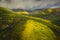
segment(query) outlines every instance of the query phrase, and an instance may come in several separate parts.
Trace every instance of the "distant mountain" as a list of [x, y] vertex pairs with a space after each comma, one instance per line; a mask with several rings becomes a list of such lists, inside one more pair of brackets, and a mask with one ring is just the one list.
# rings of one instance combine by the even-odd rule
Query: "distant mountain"
[[32, 10], [28, 9], [24, 9], [19, 8], [15, 9], [10, 9], [16, 12], [25, 11], [32, 12]]
[[60, 4], [49, 5], [49, 4], [46, 6], [40, 6], [40, 5], [32, 7], [31, 11], [32, 10], [41, 9], [52, 8], [59, 8], [60, 6]]

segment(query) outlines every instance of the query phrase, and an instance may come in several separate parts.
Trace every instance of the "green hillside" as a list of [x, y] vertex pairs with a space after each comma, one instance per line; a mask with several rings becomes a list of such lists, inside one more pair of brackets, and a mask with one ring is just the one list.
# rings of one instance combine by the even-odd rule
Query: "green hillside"
[[60, 12], [60, 8], [52, 9], [51, 8], [47, 9], [43, 9], [39, 10], [41, 9], [34, 10], [29, 12], [30, 11], [19, 11], [15, 12], [11, 10], [4, 8], [0, 7], [0, 40], [60, 40], [60, 17], [59, 19], [60, 15], [59, 17]]

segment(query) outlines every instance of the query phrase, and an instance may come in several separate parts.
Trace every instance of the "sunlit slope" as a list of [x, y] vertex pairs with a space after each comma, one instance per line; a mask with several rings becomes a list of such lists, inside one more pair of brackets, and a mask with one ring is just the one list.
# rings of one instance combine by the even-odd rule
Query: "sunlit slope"
[[26, 11], [21, 11], [23, 12], [15, 12], [18, 14], [24, 14], [26, 15], [30, 14]]
[[[55, 40], [55, 38], [56, 36], [54, 35], [54, 33], [52, 32], [52, 30], [49, 29], [47, 26], [41, 23], [38, 22], [36, 22], [34, 20], [28, 20], [25, 25], [26, 27], [25, 27], [25, 30], [22, 32], [22, 38], [23, 40], [49, 40], [50, 39], [50, 40]], [[50, 38], [51, 38], [51, 39]]]

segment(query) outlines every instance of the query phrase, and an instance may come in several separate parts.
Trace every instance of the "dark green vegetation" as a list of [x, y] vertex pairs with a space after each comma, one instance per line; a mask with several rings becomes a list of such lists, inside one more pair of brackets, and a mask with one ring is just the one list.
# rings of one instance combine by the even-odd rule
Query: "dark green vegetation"
[[[46, 9], [42, 10], [38, 9], [40, 10], [35, 10], [31, 12], [30, 11], [28, 15], [26, 14], [27, 15], [21, 14], [23, 15], [19, 14], [18, 14], [12, 11], [5, 8], [0, 7], [0, 40], [60, 40], [60, 20], [59, 16], [60, 12], [60, 8], [54, 9]], [[52, 16], [51, 17], [51, 15], [52, 15]]]

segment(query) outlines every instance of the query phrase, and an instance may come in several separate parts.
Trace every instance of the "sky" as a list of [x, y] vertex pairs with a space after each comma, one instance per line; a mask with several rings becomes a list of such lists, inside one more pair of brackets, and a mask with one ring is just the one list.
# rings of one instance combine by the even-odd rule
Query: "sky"
[[0, 6], [12, 9], [20, 8], [23, 9], [32, 9], [43, 8], [52, 7], [52, 8], [56, 7], [60, 7], [60, 0], [0, 0]]

